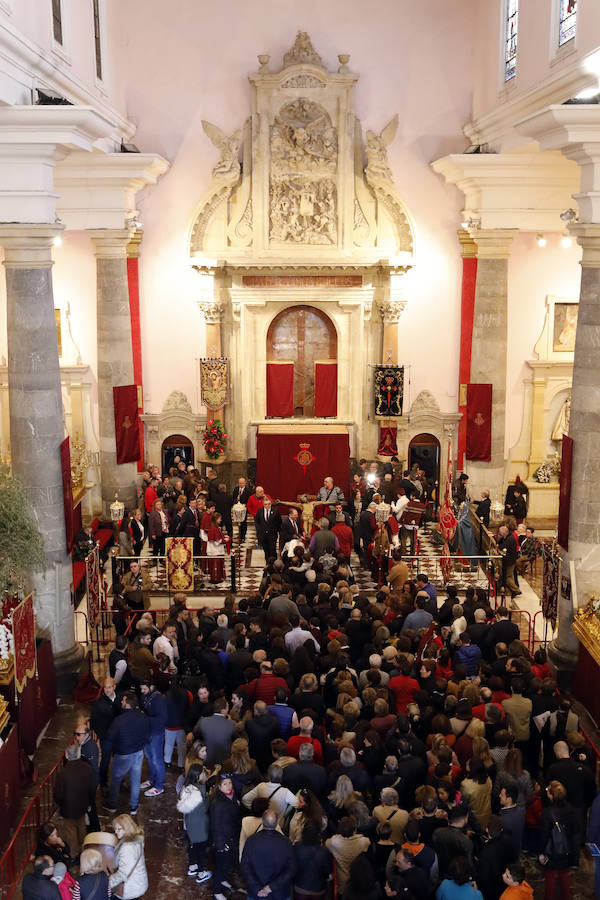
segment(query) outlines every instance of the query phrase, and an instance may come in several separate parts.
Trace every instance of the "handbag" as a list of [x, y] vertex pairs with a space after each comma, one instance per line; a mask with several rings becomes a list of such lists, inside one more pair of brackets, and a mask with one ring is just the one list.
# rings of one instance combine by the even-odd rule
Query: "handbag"
[[111, 889], [112, 894], [122, 898], [123, 896], [125, 884], [128, 882], [139, 863], [143, 852], [142, 847], [140, 850], [139, 855], [135, 863], [123, 881]]

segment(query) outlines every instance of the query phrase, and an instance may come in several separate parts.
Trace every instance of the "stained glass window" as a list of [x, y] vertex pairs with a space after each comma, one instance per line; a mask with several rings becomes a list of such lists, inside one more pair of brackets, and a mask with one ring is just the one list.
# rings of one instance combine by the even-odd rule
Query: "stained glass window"
[[102, 55], [101, 36], [100, 13], [100, 0], [93, 0], [93, 12], [94, 34], [95, 57], [96, 71], [96, 75], [98, 79], [102, 80]]
[[52, 8], [53, 30], [54, 39], [57, 43], [62, 45], [63, 41], [62, 24], [62, 17], [61, 0], [52, 0]]
[[575, 37], [577, 14], [577, 0], [560, 0], [559, 15], [559, 47]]
[[506, 0], [505, 41], [505, 81], [508, 81], [516, 75], [517, 53], [518, 15], [518, 0]]

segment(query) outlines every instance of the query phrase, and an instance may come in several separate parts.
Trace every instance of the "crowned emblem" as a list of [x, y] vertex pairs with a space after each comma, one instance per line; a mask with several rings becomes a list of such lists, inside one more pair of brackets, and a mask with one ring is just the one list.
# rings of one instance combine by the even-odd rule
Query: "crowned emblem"
[[129, 415], [126, 415], [123, 420], [122, 425], [123, 429], [128, 429], [133, 426], [130, 418]]
[[316, 458], [310, 450], [310, 444], [301, 442], [299, 445], [300, 449], [294, 458], [303, 469], [303, 473], [306, 474], [306, 469]]
[[478, 412], [474, 420], [474, 423], [478, 426], [480, 426], [484, 424], [485, 420], [481, 413], [482, 412]]

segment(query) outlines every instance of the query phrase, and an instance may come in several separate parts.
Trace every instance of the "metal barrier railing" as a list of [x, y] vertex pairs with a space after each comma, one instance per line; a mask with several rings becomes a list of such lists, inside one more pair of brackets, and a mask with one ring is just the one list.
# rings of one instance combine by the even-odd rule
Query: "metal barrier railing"
[[[497, 555], [488, 555], [468, 556], [460, 555], [424, 557], [420, 554], [402, 555], [402, 561], [409, 567], [409, 572], [413, 577], [421, 570], [425, 571], [431, 581], [442, 587], [446, 584], [458, 579], [476, 586], [482, 586], [483, 582], [487, 583], [491, 595], [491, 585], [495, 586], [492, 594], [496, 595], [495, 563], [501, 564], [501, 557]], [[452, 563], [449, 576], [445, 577], [443, 569], [448, 563]]]
[[[85, 629], [85, 641], [78, 638], [77, 641], [84, 646], [87, 646], [90, 642], [90, 631], [89, 627], [87, 614], [82, 610], [75, 610], [75, 616], [83, 617]], [[78, 630], [77, 627], [77, 619], [75, 619], [76, 625], [75, 629], [76, 635]]]
[[37, 843], [39, 827], [51, 819], [56, 809], [53, 793], [58, 771], [62, 765], [62, 756], [41, 782], [35, 795], [29, 803], [21, 819], [16, 827], [12, 838], [0, 859], [0, 900], [9, 900], [14, 894]]
[[[234, 553], [221, 556], [192, 556], [193, 570], [191, 574], [193, 582], [193, 593], [199, 593], [204, 589], [213, 591], [215, 590], [236, 591], [236, 581], [238, 569], [238, 553]], [[133, 557], [113, 555], [111, 559], [113, 587], [124, 577], [132, 561], [139, 562], [143, 582], [142, 590], [152, 594], [164, 594], [170, 597], [181, 589], [171, 584], [167, 575], [168, 556], [149, 556]]]

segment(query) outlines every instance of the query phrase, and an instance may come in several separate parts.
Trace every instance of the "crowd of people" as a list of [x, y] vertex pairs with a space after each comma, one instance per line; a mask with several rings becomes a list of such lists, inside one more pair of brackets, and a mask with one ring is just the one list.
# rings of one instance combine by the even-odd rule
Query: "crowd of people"
[[[325, 515], [307, 535], [305, 503], [281, 516], [262, 487], [251, 490], [244, 479], [229, 493], [211, 472], [206, 486], [192, 472], [162, 480], [163, 500], [149, 496], [144, 507], [168, 522], [162, 532], [176, 533], [184, 519], [202, 544], [204, 515], [220, 515], [225, 539], [234, 503], [242, 503], [253, 518], [267, 561], [258, 593], [241, 599], [227, 594], [223, 608], [188, 609], [185, 595], [176, 595], [165, 623], [158, 629], [145, 595], [138, 534], [129, 571], [117, 587], [114, 617], [117, 636], [100, 694], [87, 720], [78, 721], [55, 792], [61, 818], [40, 835], [35, 868], [23, 887], [26, 900], [51, 894], [39, 891], [54, 879], [64, 900], [117, 894], [132, 900], [148, 890], [142, 830], [136, 819], [141, 801], [146, 807], [161, 796], [180, 820], [187, 844], [187, 876], [222, 900], [240, 883], [250, 898], [321, 900], [334, 891], [339, 900], [401, 898], [411, 900], [526, 900], [534, 896], [522, 864], [528, 859], [544, 871], [545, 897], [551, 900], [557, 881], [562, 900], [570, 895], [570, 874], [585, 840], [600, 841], [600, 798], [596, 797], [593, 752], [580, 733], [570, 697], [556, 690], [544, 649], [531, 656], [505, 606], [492, 609], [486, 590], [469, 588], [462, 600], [450, 582], [442, 599], [425, 573], [412, 578], [401, 554], [408, 549], [400, 538], [389, 550], [376, 595], [360, 593], [349, 559], [356, 544], [365, 562], [374, 557], [379, 526], [373, 508], [388, 500], [394, 517], [416, 492], [417, 472], [384, 473], [381, 479], [365, 465], [356, 482], [354, 508], [329, 478], [321, 489]], [[99, 831], [98, 787], [116, 837], [115, 860], [109, 867], [86, 847], [86, 826]], [[521, 534], [512, 521], [499, 529], [499, 545], [511, 550], [503, 569], [508, 591], [515, 593]], [[80, 875], [75, 880], [68, 870], [79, 857]], [[167, 767], [178, 775], [164, 784]], [[146, 492], [160, 488], [151, 477]]]

